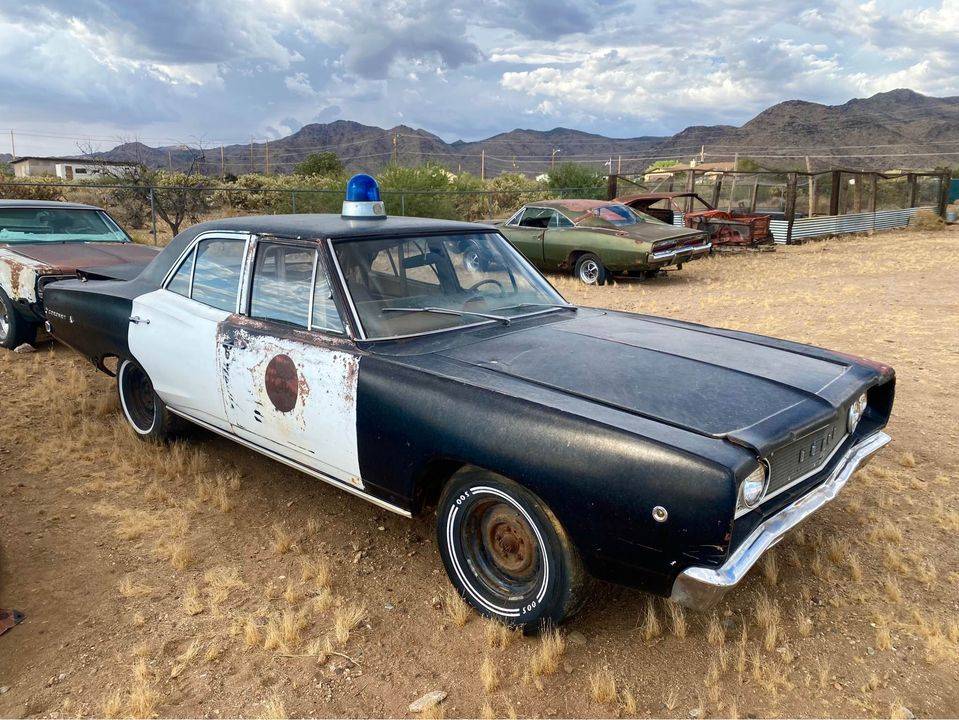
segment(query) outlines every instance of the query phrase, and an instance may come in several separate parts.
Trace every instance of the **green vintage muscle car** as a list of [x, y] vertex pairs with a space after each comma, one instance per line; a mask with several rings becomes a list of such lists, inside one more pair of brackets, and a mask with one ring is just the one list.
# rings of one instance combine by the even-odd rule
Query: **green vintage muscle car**
[[[671, 266], [681, 268], [684, 263], [709, 253], [711, 246], [707, 234], [701, 231], [673, 226], [617, 202], [580, 199], [563, 199], [526, 204], [499, 228], [509, 239], [536, 267], [548, 272], [570, 272], [584, 283], [603, 285], [611, 275], [653, 277], [663, 268]], [[482, 265], [484, 260], [480, 255], [467, 255], [466, 261]]]

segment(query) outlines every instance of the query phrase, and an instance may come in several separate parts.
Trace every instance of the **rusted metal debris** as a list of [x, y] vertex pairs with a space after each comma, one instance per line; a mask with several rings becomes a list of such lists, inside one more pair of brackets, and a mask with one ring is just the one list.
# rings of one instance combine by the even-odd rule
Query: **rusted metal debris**
[[10, 629], [24, 620], [24, 614], [16, 610], [8, 610], [0, 608], [0, 636]]

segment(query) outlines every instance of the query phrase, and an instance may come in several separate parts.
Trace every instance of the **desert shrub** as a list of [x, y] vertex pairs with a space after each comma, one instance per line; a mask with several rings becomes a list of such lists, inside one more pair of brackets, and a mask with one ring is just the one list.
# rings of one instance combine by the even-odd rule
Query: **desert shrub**
[[[457, 218], [458, 214], [453, 195], [449, 194], [454, 178], [452, 173], [439, 165], [429, 163], [414, 167], [389, 166], [377, 177], [388, 214], [449, 219]], [[400, 190], [411, 191], [406, 193], [394, 192]]]
[[63, 183], [54, 177], [32, 177], [13, 180], [3, 180], [4, 184], [0, 186], [0, 197], [8, 199], [54, 201], [63, 200]]
[[294, 174], [303, 176], [334, 177], [339, 177], [343, 175], [344, 169], [342, 163], [336, 153], [330, 152], [323, 152], [321, 153], [312, 153], [305, 159], [295, 166]]
[[273, 175], [247, 174], [239, 177], [227, 187], [216, 190], [212, 195], [211, 202], [214, 206], [240, 212], [282, 214], [294, 212], [303, 213], [339, 212], [344, 182], [341, 178], [295, 175]]
[[919, 209], [909, 220], [909, 228], [914, 230], [927, 231], [941, 230], [945, 228], [945, 220], [932, 210], [924, 209]]
[[551, 196], [548, 192], [546, 186], [519, 173], [503, 173], [488, 181], [486, 185], [488, 190], [492, 192], [491, 198], [492, 214], [494, 218], [505, 218], [511, 215], [521, 206], [527, 203], [545, 199]]
[[580, 164], [569, 162], [559, 164], [549, 172], [548, 186], [553, 192], [562, 191], [562, 196], [569, 197], [605, 199], [607, 190], [607, 183], [606, 176]]
[[450, 189], [460, 194], [453, 195], [453, 203], [458, 219], [470, 221], [484, 219], [489, 216], [491, 207], [490, 197], [485, 192], [487, 188], [483, 180], [478, 177], [467, 172], [463, 172], [453, 178], [450, 183]]

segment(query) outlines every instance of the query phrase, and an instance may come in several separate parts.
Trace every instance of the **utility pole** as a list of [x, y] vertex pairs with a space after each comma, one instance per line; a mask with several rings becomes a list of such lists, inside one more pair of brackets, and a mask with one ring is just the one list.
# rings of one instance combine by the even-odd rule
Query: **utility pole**
[[265, 174], [270, 175], [270, 153], [269, 140], [267, 139], [265, 143]]
[[705, 146], [704, 143], [701, 147], [700, 156], [700, 163], [704, 162], [705, 154]]
[[811, 161], [808, 155], [805, 159], [806, 168], [808, 176], [807, 180], [808, 184], [808, 193], [809, 197], [808, 202], [808, 212], [807, 217], [811, 217], [815, 214], [816, 204], [816, 182], [815, 177], [812, 173]]
[[394, 131], [392, 139], [392, 164], [397, 166], [398, 162], [398, 136]]
[[168, 163], [169, 169], [172, 173], [173, 170], [172, 153], [172, 151], [168, 149]]
[[482, 181], [485, 181], [485, 148], [481, 152], [481, 165], [480, 172]]
[[16, 153], [14, 132], [11, 128], [10, 132], [11, 146], [11, 151], [12, 159], [15, 160], [17, 156]]
[[254, 141], [251, 135], [250, 148], [250, 171], [252, 174], [255, 170], [254, 161]]
[[555, 166], [555, 157], [556, 153], [560, 152], [560, 150], [555, 148], [553, 148], [551, 154], [551, 162], [550, 167], [551, 171], [554, 170]]
[[622, 159], [621, 154], [620, 156], [619, 154], [617, 161], [617, 175], [621, 175]]
[[224, 148], [221, 144], [220, 151], [220, 175], [221, 179], [225, 178], [225, 165]]

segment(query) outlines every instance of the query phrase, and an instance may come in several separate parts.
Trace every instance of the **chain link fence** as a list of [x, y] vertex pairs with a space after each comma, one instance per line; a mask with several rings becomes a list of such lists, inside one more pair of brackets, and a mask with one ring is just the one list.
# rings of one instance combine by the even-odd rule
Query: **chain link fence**
[[[106, 209], [139, 241], [163, 244], [182, 229], [201, 221], [245, 215], [305, 213], [339, 213], [344, 195], [342, 189], [243, 187], [232, 185], [148, 185], [37, 181], [31, 180], [0, 182], [0, 198], [62, 201], [88, 204]], [[395, 215], [491, 222], [506, 219], [523, 204], [539, 200], [576, 197], [602, 199], [606, 197], [607, 187], [595, 187], [551, 189], [539, 187], [509, 188], [478, 190], [380, 189], [388, 215]]]

